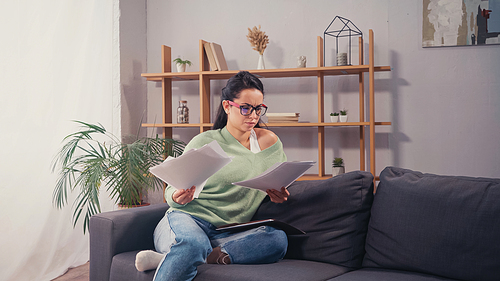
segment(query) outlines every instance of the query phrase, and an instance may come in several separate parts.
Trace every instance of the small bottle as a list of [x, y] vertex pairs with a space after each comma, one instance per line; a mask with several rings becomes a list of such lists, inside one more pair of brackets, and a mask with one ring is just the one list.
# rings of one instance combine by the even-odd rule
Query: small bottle
[[180, 100], [179, 103], [179, 105], [177, 109], [177, 123], [181, 124], [184, 123], [189, 123], [189, 110], [187, 106], [187, 101], [185, 100]]

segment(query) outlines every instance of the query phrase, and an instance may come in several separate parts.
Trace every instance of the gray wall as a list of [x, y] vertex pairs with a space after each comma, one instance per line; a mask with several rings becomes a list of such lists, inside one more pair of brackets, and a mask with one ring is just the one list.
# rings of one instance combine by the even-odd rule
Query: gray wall
[[[494, 177], [499, 175], [498, 160], [500, 153], [497, 140], [500, 136], [500, 106], [498, 74], [499, 70], [500, 46], [421, 48], [422, 2], [409, 0], [295, 1], [232, 1], [228, 0], [210, 1], [172, 1], [150, 0], [147, 4], [147, 72], [161, 72], [160, 57], [160, 46], [164, 44], [172, 47], [172, 56], [191, 60], [195, 64], [187, 70], [198, 71], [198, 39], [212, 41], [222, 45], [230, 69], [256, 69], [258, 56], [246, 39], [247, 28], [260, 25], [271, 40], [264, 54], [267, 69], [295, 67], [298, 55], [307, 55], [307, 66], [316, 66], [316, 37], [321, 34], [336, 15], [348, 18], [364, 33], [364, 41], [368, 43], [368, 30], [373, 28], [375, 35], [375, 65], [389, 65], [394, 69], [389, 73], [375, 73], [376, 121], [392, 121], [392, 126], [378, 126], [376, 137], [376, 169], [378, 174], [385, 166], [392, 165], [435, 173]], [[302, 121], [316, 121], [316, 80], [312, 78], [263, 79], [266, 90], [265, 103], [270, 106], [270, 112], [300, 112]], [[325, 121], [329, 112], [345, 108], [349, 110], [350, 120], [358, 121], [357, 77], [342, 76], [325, 78]], [[326, 167], [337, 156], [345, 158], [347, 170], [359, 169], [358, 129], [354, 128], [327, 128]], [[316, 144], [316, 130], [312, 128], [295, 129], [271, 128], [281, 137], [289, 160], [317, 160]], [[179, 82], [174, 84], [174, 110], [179, 99], [188, 99], [192, 122], [199, 121], [198, 82]], [[161, 83], [147, 82], [148, 122], [161, 122]], [[198, 133], [197, 129], [175, 129], [174, 136], [187, 141]], [[212, 85], [212, 103], [214, 107], [219, 104], [219, 92], [226, 81], [214, 81]], [[327, 65], [333, 65], [334, 39], [327, 39]], [[358, 52], [357, 40], [353, 40], [353, 54]], [[353, 64], [358, 62], [354, 55]]]
[[133, 140], [138, 134], [143, 136], [146, 132], [146, 128], [141, 128], [141, 119], [145, 122], [147, 105], [146, 81], [141, 77], [141, 73], [147, 72], [146, 64], [147, 43], [146, 36], [147, 27], [146, 24], [146, 1], [130, 0], [120, 0], [119, 38], [120, 48], [120, 64], [121, 104], [121, 126], [122, 136], [127, 141]]

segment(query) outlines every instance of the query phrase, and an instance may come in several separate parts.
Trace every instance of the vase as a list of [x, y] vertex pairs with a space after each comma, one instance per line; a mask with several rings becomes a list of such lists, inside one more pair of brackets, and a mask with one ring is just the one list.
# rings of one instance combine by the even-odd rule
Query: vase
[[264, 61], [263, 54], [259, 54], [259, 57], [257, 69], [265, 69], [265, 65]]
[[338, 122], [339, 116], [338, 115], [336, 116], [331, 116], [333, 115], [330, 116], [331, 122], [335, 123]]
[[340, 117], [340, 122], [347, 122], [348, 117], [346, 116], [348, 115], [340, 115], [339, 119]]

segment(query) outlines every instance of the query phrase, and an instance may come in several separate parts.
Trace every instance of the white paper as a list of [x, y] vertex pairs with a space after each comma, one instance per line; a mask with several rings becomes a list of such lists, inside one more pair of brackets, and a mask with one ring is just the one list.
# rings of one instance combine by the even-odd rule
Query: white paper
[[233, 183], [234, 185], [238, 185], [255, 189], [261, 190], [265, 192], [268, 189], [275, 189], [279, 190], [283, 186], [286, 188], [297, 179], [303, 175], [306, 171], [316, 163], [315, 161], [295, 161], [291, 162], [280, 162], [275, 164], [261, 174], [251, 179], [243, 181]]
[[177, 158], [169, 157], [161, 164], [150, 168], [151, 173], [173, 187], [179, 190], [184, 189], [188, 189], [195, 185], [196, 188], [194, 198], [198, 197], [209, 177], [231, 162], [233, 157], [229, 157], [215, 140], [200, 148], [187, 151]]

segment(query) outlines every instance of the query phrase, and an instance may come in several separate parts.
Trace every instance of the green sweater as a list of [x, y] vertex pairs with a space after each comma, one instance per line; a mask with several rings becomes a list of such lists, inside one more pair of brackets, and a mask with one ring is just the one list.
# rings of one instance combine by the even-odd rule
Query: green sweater
[[249, 179], [262, 173], [275, 163], [286, 161], [286, 157], [280, 140], [268, 148], [257, 153], [253, 153], [236, 140], [224, 127], [223, 129], [206, 131], [194, 137], [185, 148], [185, 151], [195, 148], [199, 148], [215, 140], [229, 156], [234, 156], [231, 162], [209, 178], [198, 198], [184, 205], [176, 204], [171, 197], [175, 190], [171, 185], [167, 187], [165, 193], [165, 198], [170, 207], [169, 212], [175, 210], [181, 211], [192, 215], [207, 221], [217, 226], [226, 224], [248, 222], [252, 217], [266, 195], [264, 192], [257, 190], [234, 185], [231, 183]]

